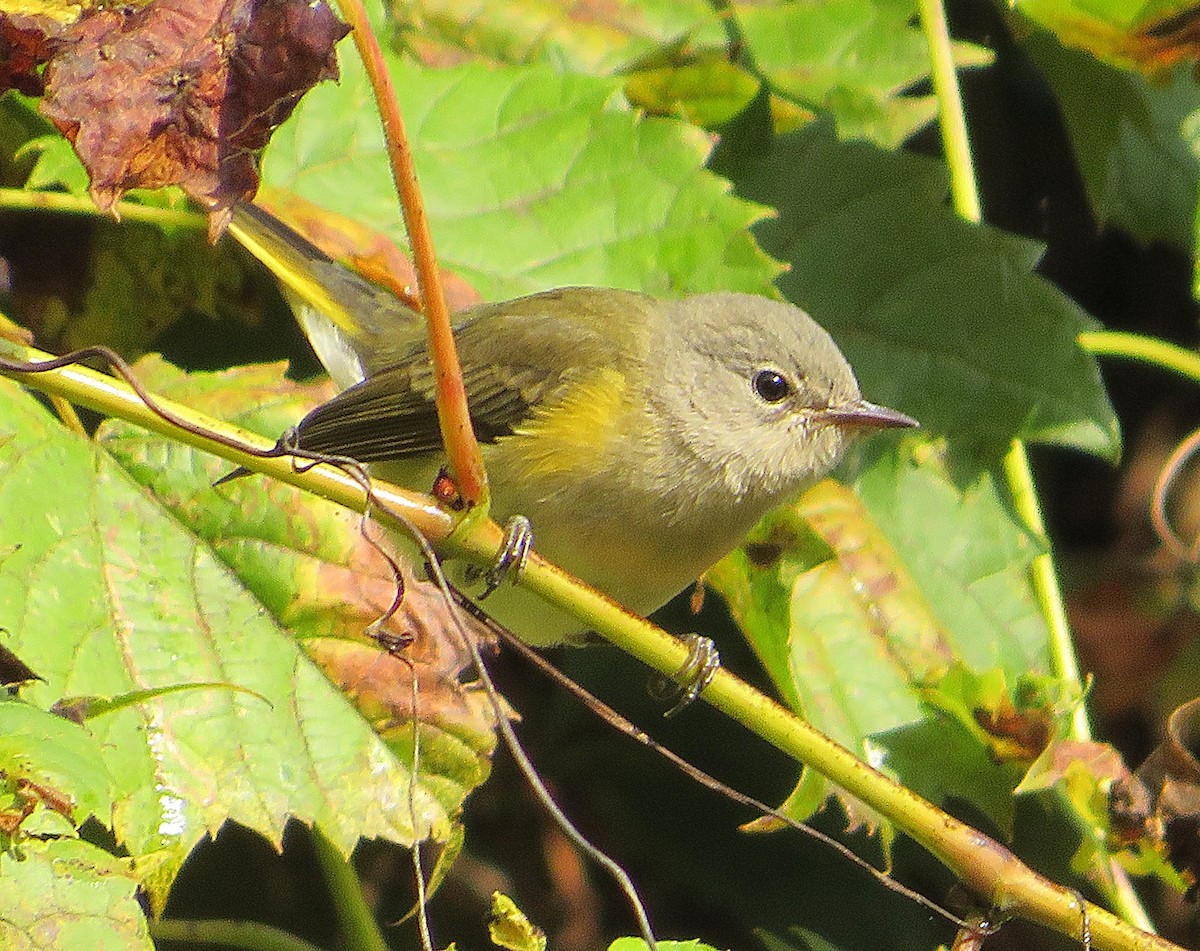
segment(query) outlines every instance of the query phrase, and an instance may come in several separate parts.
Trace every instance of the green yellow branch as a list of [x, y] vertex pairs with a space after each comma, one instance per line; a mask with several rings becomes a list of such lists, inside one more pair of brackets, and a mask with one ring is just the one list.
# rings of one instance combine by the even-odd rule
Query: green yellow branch
[[[1035, 873], [1000, 844], [956, 819], [875, 769], [724, 669], [717, 671], [702, 698], [800, 763], [813, 768], [880, 813], [929, 850], [1000, 916], [1014, 915], [1044, 924], [1076, 939], [1082, 934], [1084, 915], [1076, 893]], [[128, 384], [84, 367], [73, 366], [42, 373], [0, 372], [23, 383], [133, 423], [362, 512], [367, 496], [360, 482], [326, 464], [298, 472], [287, 458], [265, 458], [255, 453], [272, 449], [266, 440], [156, 396], [153, 403], [187, 424], [183, 430], [148, 407]], [[681, 667], [689, 650], [685, 644], [535, 555], [523, 575], [522, 583], [655, 670], [669, 676]], [[373, 482], [374, 515], [382, 524], [401, 529], [398, 512], [428, 535], [443, 553], [489, 564], [502, 538], [502, 529], [490, 520], [470, 520], [471, 530], [466, 532], [427, 498]], [[1085, 910], [1093, 947], [1102, 951], [1167, 951], [1176, 947], [1157, 936], [1139, 931], [1105, 910], [1089, 905]], [[0, 339], [0, 354], [10, 360], [33, 361], [48, 359], [50, 355]], [[220, 439], [207, 438], [206, 428]]]

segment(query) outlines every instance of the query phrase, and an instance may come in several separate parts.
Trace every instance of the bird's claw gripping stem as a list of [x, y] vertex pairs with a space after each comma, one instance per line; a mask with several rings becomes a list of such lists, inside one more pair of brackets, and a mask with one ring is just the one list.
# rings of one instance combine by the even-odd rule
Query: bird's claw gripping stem
[[658, 693], [668, 695], [662, 686], [677, 693], [674, 704], [664, 713], [664, 717], [674, 716], [695, 701], [712, 680], [720, 666], [719, 652], [712, 639], [696, 634], [688, 634], [681, 639], [689, 646], [689, 653], [680, 669], [669, 678], [663, 678]]
[[528, 559], [533, 543], [533, 531], [529, 521], [525, 516], [517, 515], [509, 519], [505, 527], [505, 537], [493, 563], [484, 575], [485, 587], [479, 598], [486, 598], [508, 580], [515, 584], [519, 581]]

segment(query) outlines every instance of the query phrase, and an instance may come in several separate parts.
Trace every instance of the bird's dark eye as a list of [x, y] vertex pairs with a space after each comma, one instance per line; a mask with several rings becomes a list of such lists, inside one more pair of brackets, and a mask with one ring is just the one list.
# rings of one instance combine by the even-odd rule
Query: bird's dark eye
[[759, 370], [753, 378], [753, 387], [758, 396], [768, 403], [779, 403], [788, 397], [791, 392], [791, 387], [787, 380], [779, 373], [773, 370]]

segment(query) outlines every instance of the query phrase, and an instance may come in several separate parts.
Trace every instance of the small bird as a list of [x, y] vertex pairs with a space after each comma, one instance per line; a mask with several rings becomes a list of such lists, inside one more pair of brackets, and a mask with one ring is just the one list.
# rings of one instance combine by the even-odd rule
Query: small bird
[[[663, 605], [730, 551], [762, 516], [829, 473], [851, 438], [875, 429], [918, 425], [911, 417], [864, 400], [848, 362], [827, 332], [794, 305], [745, 293], [713, 292], [672, 300], [610, 288], [568, 287], [465, 309], [453, 321], [472, 420], [489, 477], [492, 512], [499, 519], [527, 516], [540, 554], [643, 615]], [[294, 430], [299, 448], [357, 459], [387, 481], [427, 491], [445, 462], [434, 400], [434, 377], [421, 317], [393, 295], [333, 260], [256, 205], [241, 205], [233, 217], [234, 234], [283, 281], [293, 309], [341, 393], [306, 416]], [[520, 588], [504, 588], [487, 601], [487, 611], [534, 646], [577, 640], [584, 633], [578, 620]]]

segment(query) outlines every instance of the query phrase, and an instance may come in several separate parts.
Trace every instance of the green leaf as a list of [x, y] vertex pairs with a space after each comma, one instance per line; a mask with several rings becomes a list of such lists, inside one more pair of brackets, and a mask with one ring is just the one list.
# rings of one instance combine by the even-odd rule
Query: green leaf
[[718, 127], [730, 121], [747, 107], [759, 92], [762, 84], [748, 72], [719, 55], [713, 55], [696, 62], [643, 70], [631, 76], [625, 85], [625, 93], [634, 104], [652, 113], [660, 115], [678, 114], [687, 121], [703, 127]]
[[1052, 33], [1064, 44], [1084, 50], [1100, 59], [1121, 67], [1140, 69], [1158, 78], [1169, 71], [1180, 62], [1195, 59], [1194, 31], [1195, 9], [1191, 0], [1013, 0], [1012, 8]]
[[[717, 949], [699, 940], [668, 940], [655, 942], [661, 951], [717, 951]], [[641, 937], [623, 937], [615, 940], [609, 945], [608, 951], [648, 951], [648, 945]]]
[[154, 947], [136, 894], [137, 884], [126, 864], [88, 842], [72, 839], [57, 839], [42, 842], [32, 841], [22, 843], [19, 854], [13, 849], [0, 854], [0, 936], [0, 946], [10, 951], [153, 951]]
[[25, 183], [26, 188], [35, 190], [61, 187], [71, 194], [85, 195], [91, 182], [71, 143], [60, 135], [48, 134], [29, 141], [16, 152], [15, 157], [19, 158], [29, 154], [37, 155], [35, 163]]
[[[828, 111], [834, 116], [840, 138], [865, 139], [893, 149], [936, 117], [936, 101], [932, 95], [907, 95], [903, 92], [929, 75], [929, 49], [919, 25], [914, 25], [918, 10], [915, 0], [829, 0], [819, 3], [733, 3], [733, 15], [751, 57], [776, 92], [802, 105]], [[954, 43], [955, 62], [960, 66], [979, 65], [990, 61], [990, 52], [964, 43]]]
[[1092, 24], [1105, 24], [1115, 28], [1127, 29], [1152, 19], [1181, 11], [1189, 7], [1189, 0], [1014, 0], [1013, 7], [1025, 15], [1042, 22], [1059, 21], [1073, 21], [1082, 28], [1089, 20]]
[[[11, 633], [11, 646], [47, 680], [24, 688], [23, 697], [46, 706], [65, 694], [111, 696], [186, 682], [217, 682], [242, 687], [172, 692], [90, 722], [115, 785], [113, 832], [134, 857], [153, 857], [156, 868], [176, 868], [196, 841], [233, 819], [278, 842], [289, 817], [316, 823], [345, 852], [363, 835], [409, 844], [417, 837], [444, 835], [449, 826], [448, 801], [461, 799], [462, 784], [423, 776], [409, 798], [411, 761], [391, 750], [306, 656], [295, 639], [222, 561], [215, 549], [145, 490], [105, 449], [69, 433], [16, 385], [0, 383], [0, 417], [13, 435], [0, 446], [0, 550], [0, 611]], [[190, 476], [188, 503], [215, 519], [210, 474], [190, 450], [138, 434], [138, 442], [165, 481]], [[235, 385], [230, 398], [247, 398]]]
[[656, 115], [678, 116], [707, 129], [723, 125], [750, 104], [762, 85], [757, 77], [733, 59], [727, 29], [711, 4], [690, 0], [627, 0], [581, 8], [543, 0], [525, 0], [516, 6], [507, 0], [426, 0], [395, 5], [401, 41], [416, 59], [430, 66], [481, 60], [506, 65], [543, 63], [559, 71], [592, 75], [625, 75], [625, 94], [638, 107]]
[[[869, 539], [857, 535], [872, 531], [856, 498], [839, 484], [827, 480], [808, 492], [797, 504], [778, 510], [757, 526], [745, 545], [705, 577], [722, 594], [785, 697], [817, 728], [852, 749], [863, 750], [863, 737], [919, 717], [917, 701], [906, 689], [909, 678], [888, 645], [939, 635], [919, 593], [901, 573], [903, 569], [881, 551], [884, 543], [876, 531]], [[835, 537], [836, 558], [814, 560], [790, 540], [811, 529], [827, 543]], [[842, 569], [836, 554], [877, 556], [876, 565]], [[889, 602], [871, 597], [871, 592], [886, 584]], [[773, 548], [777, 551], [769, 560], [761, 553]], [[899, 627], [907, 617], [912, 623], [902, 631]]]
[[113, 781], [104, 762], [100, 745], [86, 729], [62, 717], [15, 699], [0, 700], [0, 774], [10, 781], [27, 781], [48, 789], [69, 803], [72, 821], [78, 826], [89, 817], [94, 817], [106, 826], [112, 825]]
[[947, 657], [979, 671], [999, 667], [1014, 682], [1028, 672], [1049, 671], [1048, 631], [1029, 581], [1029, 564], [1045, 549], [1031, 538], [1014, 516], [1005, 490], [988, 471], [978, 471], [965, 481], [955, 477], [955, 455], [945, 455], [936, 447], [915, 439], [904, 442], [899, 453], [882, 454], [856, 476], [854, 490], [921, 592], [940, 628], [947, 632], [953, 646]]
[[1009, 763], [999, 763], [990, 756], [986, 747], [959, 723], [950, 717], [936, 716], [917, 723], [909, 724], [878, 735], [871, 741], [883, 752], [882, 761], [886, 769], [901, 777], [907, 788], [940, 806], [955, 798], [968, 802], [990, 819], [1005, 838], [1010, 837], [1013, 829], [1014, 802], [1013, 791], [1024, 771], [1023, 765]]
[[1155, 83], [1140, 75], [1107, 66], [1086, 53], [1065, 48], [1040, 32], [1027, 37], [1024, 47], [1038, 65], [1058, 100], [1093, 211], [1102, 224], [1121, 226], [1145, 245], [1167, 240], [1192, 255], [1196, 245], [1197, 197], [1200, 187], [1196, 151], [1200, 144], [1200, 90], [1190, 73], [1182, 70]]
[[488, 926], [490, 939], [496, 946], [513, 951], [545, 951], [547, 944], [545, 933], [530, 921], [510, 898], [498, 892], [493, 893]]
[[[859, 472], [853, 491], [829, 479], [757, 526], [745, 545], [705, 576], [725, 599], [785, 701], [819, 729], [868, 760], [878, 760], [881, 734], [942, 716], [926, 707], [929, 689], [957, 667], [999, 671], [1014, 685], [1033, 672], [1049, 672], [1048, 633], [1030, 586], [1028, 564], [1041, 550], [1015, 521], [1006, 500], [990, 475], [979, 470], [966, 485], [957, 485], [936, 445], [922, 437], [907, 437], [895, 451], [881, 453]], [[829, 791], [824, 782], [809, 776], [788, 801], [789, 808], [801, 817], [816, 808]], [[1018, 771], [975, 804], [1004, 825], [1008, 813], [999, 808], [1020, 776]], [[903, 782], [937, 782], [938, 772], [907, 775], [916, 759], [887, 762]], [[974, 758], [991, 756], [992, 738], [982, 729], [966, 736], [975, 744]], [[947, 784], [934, 799], [962, 792], [956, 778], [946, 773]], [[851, 816], [864, 818], [860, 805], [846, 799]]]
[[825, 127], [777, 138], [772, 150], [738, 176], [739, 193], [779, 209], [779, 217], [761, 222], [755, 230], [765, 249], [792, 266], [777, 282], [787, 298], [807, 310], [832, 333], [854, 367], [869, 399], [899, 408], [987, 462], [998, 459], [1014, 438], [1071, 446], [1114, 459], [1118, 452], [1118, 426], [1093, 359], [1076, 344], [1077, 334], [1096, 325], [1071, 299], [1031, 271], [1041, 251], [1034, 243], [959, 219], [946, 205], [945, 173], [941, 164], [914, 156], [889, 154], [862, 143], [840, 144]]
[[[870, 735], [921, 718], [920, 706], [900, 653], [924, 641], [935, 641], [942, 635], [921, 597], [851, 492], [828, 479], [805, 494], [799, 502], [769, 515], [751, 534], [744, 546], [706, 573], [706, 581], [721, 594], [786, 702], [817, 729], [864, 757]], [[808, 770], [783, 807], [801, 820], [817, 810], [832, 789], [825, 779]], [[876, 822], [856, 801], [842, 795], [842, 802], [854, 821]], [[805, 537], [810, 533], [822, 538], [832, 558]]]
[[241, 290], [242, 273], [229, 256], [214, 256], [207, 247], [204, 233], [188, 229], [162, 229], [144, 224], [130, 223], [97, 228], [86, 265], [87, 282], [80, 312], [74, 315], [61, 341], [64, 349], [75, 349], [101, 340], [130, 357], [144, 352], [179, 320], [201, 314], [216, 318], [220, 313], [230, 317], [236, 310], [228, 305]]
[[712, 5], [702, 0], [617, 0], [600, 5], [569, 5], [553, 0], [523, 0], [517, 5], [508, 0], [420, 0], [392, 4], [402, 41], [427, 62], [457, 61], [465, 56], [501, 64], [548, 62], [575, 73], [606, 74], [621, 72], [664, 51], [687, 44], [724, 43], [724, 34]]
[[[115, 422], [104, 425], [99, 434], [105, 448], [181, 522], [198, 535], [280, 623], [298, 638], [305, 652], [336, 685], [340, 686], [404, 762], [412, 756], [412, 673], [417, 673], [424, 779], [447, 813], [455, 813], [467, 792], [487, 777], [494, 740], [492, 709], [485, 695], [460, 683], [469, 660], [451, 634], [442, 595], [431, 585], [407, 573], [403, 603], [382, 629], [398, 639], [413, 638], [400, 659], [386, 655], [363, 633], [389, 611], [397, 589], [393, 569], [372, 540], [379, 530], [364, 528], [359, 515], [276, 482], [247, 478], [214, 489], [213, 484], [228, 469], [219, 459], [185, 451], [172, 466], [161, 464], [171, 445], [136, 428]], [[220, 373], [185, 375], [160, 359], [150, 358], [137, 364], [138, 377], [154, 391], [263, 434], [281, 433], [329, 395], [328, 383], [310, 387], [283, 380], [283, 366], [251, 366]]]
[[767, 951], [843, 951], [843, 949], [809, 930], [797, 926], [789, 930], [787, 937], [767, 932], [761, 932], [760, 936]]
[[[513, 70], [474, 66], [431, 72], [394, 57], [390, 67], [400, 95], [441, 262], [468, 279], [487, 299], [502, 299], [557, 286], [586, 283], [671, 295], [714, 288], [764, 292], [778, 269], [756, 246], [748, 230], [763, 210], [729, 194], [729, 183], [702, 169], [712, 144], [703, 132], [676, 120], [641, 117], [622, 105], [617, 80], [561, 75], [542, 65]], [[343, 56], [341, 83], [314, 88], [273, 141], [264, 163], [264, 180], [376, 228], [404, 243], [379, 127], [359, 63]]]

